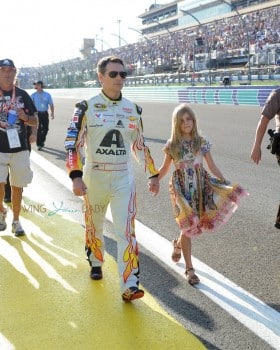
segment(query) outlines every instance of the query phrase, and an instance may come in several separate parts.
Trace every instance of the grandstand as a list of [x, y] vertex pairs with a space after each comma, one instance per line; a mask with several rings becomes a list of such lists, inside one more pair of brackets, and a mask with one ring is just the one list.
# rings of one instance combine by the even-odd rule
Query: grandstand
[[279, 0], [200, 0], [198, 4], [197, 0], [176, 0], [164, 5], [156, 4], [151, 5], [149, 9], [139, 16], [142, 22], [137, 42], [99, 52], [93, 47], [95, 40], [85, 39], [92, 47], [84, 47], [81, 51], [84, 57], [39, 67], [25, 67], [20, 69], [18, 78], [22, 87], [30, 88], [34, 80], [43, 79], [49, 87], [71, 87], [92, 86], [97, 84], [95, 66], [101, 56], [114, 54], [119, 56], [126, 62], [129, 75], [127, 85], [174, 83], [194, 84], [198, 82], [208, 84], [220, 82], [225, 75], [230, 76], [231, 80], [243, 83], [250, 83], [255, 80], [279, 80], [280, 75], [280, 27], [279, 23], [280, 13]]

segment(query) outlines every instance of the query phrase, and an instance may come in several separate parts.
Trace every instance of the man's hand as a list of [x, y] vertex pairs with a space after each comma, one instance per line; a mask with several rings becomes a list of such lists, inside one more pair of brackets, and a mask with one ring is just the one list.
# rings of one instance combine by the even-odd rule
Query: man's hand
[[87, 193], [87, 189], [86, 186], [81, 177], [78, 177], [73, 179], [73, 193], [77, 196], [82, 196], [86, 194]]
[[31, 144], [36, 142], [37, 140], [37, 134], [31, 133], [29, 137], [29, 143]]
[[261, 148], [257, 146], [254, 146], [251, 152], [251, 159], [252, 159], [254, 163], [258, 164], [261, 159]]
[[28, 116], [22, 108], [18, 108], [20, 109], [17, 109], [18, 118], [24, 122], [28, 122], [29, 118], [29, 114]]
[[148, 186], [149, 186], [149, 190], [154, 196], [158, 194], [159, 190], [159, 181], [158, 177], [151, 177]]

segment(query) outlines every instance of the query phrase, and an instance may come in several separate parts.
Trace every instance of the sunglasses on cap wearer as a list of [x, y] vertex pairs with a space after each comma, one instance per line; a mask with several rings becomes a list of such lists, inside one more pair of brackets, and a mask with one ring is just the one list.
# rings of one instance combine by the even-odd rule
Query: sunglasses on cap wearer
[[112, 78], [116, 78], [118, 74], [122, 79], [125, 79], [127, 76], [127, 72], [123, 71], [117, 72], [119, 71], [112, 71], [108, 72], [109, 77]]

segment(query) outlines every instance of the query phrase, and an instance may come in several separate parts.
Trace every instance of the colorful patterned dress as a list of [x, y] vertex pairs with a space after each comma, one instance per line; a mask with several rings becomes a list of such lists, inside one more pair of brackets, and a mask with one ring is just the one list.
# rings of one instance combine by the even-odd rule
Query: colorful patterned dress
[[[176, 221], [181, 231], [188, 237], [193, 237], [199, 235], [203, 232], [211, 232], [216, 231], [219, 227], [227, 222], [237, 208], [240, 199], [244, 196], [249, 194], [239, 185], [227, 182], [223, 182], [208, 173], [203, 166], [203, 156], [210, 150], [211, 146], [209, 141], [201, 137], [201, 148], [199, 153], [195, 155], [193, 151], [193, 141], [182, 141], [182, 150], [180, 160], [173, 160], [175, 168], [169, 184], [170, 195]], [[170, 155], [169, 150], [170, 141], [168, 141], [164, 148], [164, 152]]]

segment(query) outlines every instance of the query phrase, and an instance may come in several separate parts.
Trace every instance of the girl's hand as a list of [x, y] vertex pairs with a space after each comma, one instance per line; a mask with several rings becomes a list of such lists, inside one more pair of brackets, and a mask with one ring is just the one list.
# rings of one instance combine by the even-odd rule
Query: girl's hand
[[159, 190], [159, 181], [158, 177], [154, 177], [152, 178], [151, 178], [148, 185], [149, 189], [150, 192], [153, 193], [154, 196], [158, 194]]

